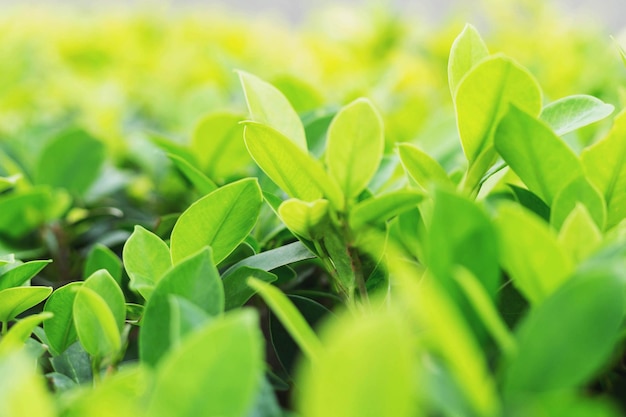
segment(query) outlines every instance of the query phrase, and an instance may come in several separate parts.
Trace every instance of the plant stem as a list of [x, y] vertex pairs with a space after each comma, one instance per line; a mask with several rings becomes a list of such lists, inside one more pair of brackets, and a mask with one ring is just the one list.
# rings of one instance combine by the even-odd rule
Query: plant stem
[[8, 322], [6, 321], [2, 321], [1, 335], [5, 336], [8, 330]]
[[93, 386], [95, 387], [100, 383], [101, 379], [100, 370], [101, 361], [98, 357], [93, 357], [91, 362], [92, 370]]

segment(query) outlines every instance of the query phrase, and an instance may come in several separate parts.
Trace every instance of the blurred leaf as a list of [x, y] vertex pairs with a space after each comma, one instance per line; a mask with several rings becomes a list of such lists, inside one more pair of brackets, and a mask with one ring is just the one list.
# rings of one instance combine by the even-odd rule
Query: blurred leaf
[[238, 71], [241, 83], [245, 94], [246, 100], [251, 117], [253, 121], [269, 126], [279, 132], [287, 138], [301, 150], [307, 152], [307, 144], [303, 125], [299, 117], [285, 96], [276, 88], [270, 84], [251, 74], [242, 71]]
[[340, 110], [335, 117], [329, 127], [326, 151], [326, 163], [329, 174], [336, 180], [346, 198], [350, 199], [357, 196], [365, 189], [377, 170], [383, 155], [384, 145], [384, 135], [382, 118], [369, 100], [365, 99], [357, 99]]
[[84, 131], [75, 130], [61, 134], [48, 143], [41, 153], [34, 179], [37, 184], [48, 184], [54, 187], [63, 188], [77, 195], [83, 196], [99, 175], [106, 157], [104, 144]]
[[0, 177], [0, 193], [14, 187], [16, 184], [22, 177], [20, 174], [16, 174], [9, 177]]
[[579, 262], [585, 259], [599, 247], [602, 241], [602, 235], [597, 225], [584, 204], [578, 203], [565, 219], [559, 233], [559, 241], [564, 249], [568, 251], [574, 261]]
[[443, 167], [432, 157], [417, 147], [409, 143], [403, 143], [398, 145], [398, 149], [401, 161], [404, 168], [413, 180], [415, 180], [422, 189], [426, 190], [430, 189], [431, 184], [435, 184], [443, 186], [450, 186], [453, 184]]
[[154, 391], [146, 415], [150, 417], [169, 417], [174, 415], [182, 417], [238, 417], [245, 416], [253, 404], [259, 389], [264, 366], [262, 336], [258, 329], [258, 316], [253, 310], [241, 310], [210, 323], [184, 340], [181, 346], [168, 354], [158, 368], [156, 378]]
[[603, 195], [607, 206], [607, 230], [616, 225], [626, 217], [626, 143], [623, 139], [626, 134], [626, 110], [615, 117], [613, 128], [606, 137], [583, 151], [581, 157], [586, 174], [592, 184], [596, 186]]
[[171, 342], [171, 349], [175, 349], [187, 335], [197, 329], [210, 320], [210, 316], [201, 308], [185, 298], [175, 295], [169, 295], [168, 299], [170, 315], [169, 338]]
[[138, 292], [147, 300], [149, 299], [155, 286], [165, 273], [172, 266], [169, 247], [159, 237], [140, 226], [135, 226], [133, 233], [125, 243], [122, 254], [124, 265], [130, 279], [129, 287]]
[[74, 299], [73, 307], [75, 328], [81, 344], [87, 353], [100, 360], [113, 356], [121, 349], [122, 345], [120, 333], [116, 319], [105, 299], [92, 289], [83, 286], [77, 288], [77, 293]]
[[541, 113], [540, 118], [552, 128], [557, 135], [561, 136], [593, 123], [604, 119], [613, 113], [614, 109], [613, 105], [607, 104], [593, 96], [583, 95], [573, 95], [555, 101], [544, 107]]
[[190, 206], [179, 218], [172, 232], [171, 239], [171, 257], [175, 265], [185, 258], [196, 253], [207, 245], [211, 247], [215, 264], [218, 264], [240, 244], [250, 232], [256, 223], [263, 199], [257, 180], [253, 178], [247, 178], [232, 183], [222, 187], [203, 197]]
[[511, 204], [504, 204], [499, 207], [495, 222], [499, 233], [500, 253], [500, 261], [503, 268], [507, 271], [515, 285], [532, 304], [539, 304], [565, 282], [573, 270], [573, 263], [569, 255], [564, 250], [547, 224], [534, 214], [518, 206]]
[[217, 185], [212, 181], [197, 168], [192, 165], [186, 160], [179, 156], [172, 154], [167, 154], [167, 156], [188, 181], [193, 185], [200, 194], [205, 195], [217, 189]]
[[381, 224], [402, 213], [410, 210], [414, 208], [424, 199], [424, 195], [420, 192], [412, 190], [397, 190], [367, 199], [355, 205], [350, 212], [349, 219], [350, 226], [353, 230], [357, 230], [369, 224]]
[[489, 56], [489, 52], [484, 42], [475, 27], [467, 23], [464, 28], [454, 41], [451, 47], [448, 63], [448, 82], [451, 93], [455, 96], [458, 84], [465, 75], [475, 66], [481, 61]]
[[306, 201], [312, 201], [322, 198], [328, 199], [335, 208], [342, 209], [344, 204], [342, 192], [338, 185], [325, 171], [321, 164], [306, 152], [293, 144], [289, 139], [270, 127], [256, 123], [249, 122], [245, 124], [244, 137], [249, 152], [257, 164], [273, 182], [291, 197]]
[[42, 322], [50, 318], [54, 315], [49, 312], [42, 312], [44, 313], [34, 314], [17, 321], [4, 336], [0, 340], [0, 357], [1, 357], [12, 351], [18, 350], [23, 347], [25, 342], [29, 339], [35, 327], [36, 327]]
[[311, 240], [320, 238], [327, 230], [326, 226], [329, 221], [328, 208], [328, 200], [320, 199], [311, 202], [307, 202], [292, 198], [283, 202], [278, 209], [278, 213], [281, 219], [292, 232], [307, 239]]
[[560, 230], [565, 220], [578, 204], [584, 205], [599, 230], [603, 230], [606, 219], [606, 209], [603, 197], [597, 189], [584, 177], [579, 177], [574, 179], [562, 189], [556, 195], [552, 205], [550, 223], [558, 230]]
[[210, 316], [216, 316], [224, 312], [224, 297], [223, 286], [216, 268], [213, 263], [210, 249], [206, 248], [193, 256], [184, 260], [169, 270], [157, 284], [152, 295], [146, 304], [143, 317], [141, 331], [139, 335], [139, 345], [140, 357], [143, 362], [154, 366], [173, 344], [168, 330], [171, 325], [172, 316], [170, 299], [172, 295], [181, 297], [196, 305]]
[[72, 282], [55, 290], [46, 301], [44, 307], [44, 311], [53, 313], [53, 317], [45, 321], [43, 325], [51, 352], [52, 354], [56, 356], [62, 353], [73, 343], [77, 340], [77, 335], [73, 318], [73, 304], [78, 289], [84, 284], [81, 282]]
[[52, 292], [52, 288], [38, 286], [36, 287], [17, 287], [5, 289], [0, 292], [0, 322], [7, 322], [14, 319], [18, 315], [45, 300]]
[[509, 110], [502, 119], [495, 134], [495, 145], [498, 152], [511, 168], [531, 190], [549, 205], [552, 205], [555, 196], [563, 187], [582, 174], [582, 167], [580, 161], [570, 148], [545, 124], [516, 106], [510, 106]]
[[83, 278], [87, 278], [95, 272], [101, 269], [106, 269], [120, 286], [122, 282], [122, 263], [118, 256], [106, 246], [98, 243], [99, 244], [94, 245], [88, 254], [83, 272]]
[[246, 283], [249, 276], [267, 283], [271, 283], [277, 280], [276, 275], [265, 271], [261, 269], [245, 266], [241, 266], [228, 274], [223, 276], [223, 282], [225, 297], [225, 310], [231, 310], [243, 306], [256, 292]]
[[538, 216], [547, 222], [550, 221], [551, 210], [549, 206], [547, 206], [545, 202], [534, 193], [524, 188], [511, 184], [507, 184], [508, 186], [513, 192], [517, 201], [524, 207]]

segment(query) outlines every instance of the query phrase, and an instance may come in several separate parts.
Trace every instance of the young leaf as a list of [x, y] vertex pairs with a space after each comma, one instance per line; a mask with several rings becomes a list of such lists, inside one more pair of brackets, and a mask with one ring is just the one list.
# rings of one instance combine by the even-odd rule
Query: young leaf
[[53, 314], [49, 312], [42, 312], [42, 313], [30, 315], [20, 320], [15, 324], [11, 328], [0, 340], [0, 356], [3, 356], [12, 351], [22, 348], [32, 333], [35, 327], [36, 327], [42, 322], [51, 318]]
[[171, 320], [170, 299], [171, 295], [179, 296], [191, 302], [211, 316], [220, 315], [224, 309], [224, 295], [222, 283], [217, 270], [213, 263], [210, 249], [206, 248], [201, 251], [177, 264], [159, 281], [146, 305], [142, 322], [142, 330], [139, 336], [139, 348], [141, 360], [154, 366], [169, 349], [172, 343], [169, 332], [163, 330], [169, 328]]
[[[9, 266], [3, 269], [6, 271], [0, 275], [0, 291], [8, 288], [22, 286], [35, 276], [46, 266], [53, 261], [49, 260], [40, 260], [38, 261], [32, 261], [20, 264], [14, 267]], [[10, 267], [12, 269], [5, 270]]]
[[626, 143], [623, 139], [626, 134], [626, 110], [615, 117], [613, 127], [608, 136], [583, 151], [581, 157], [586, 175], [603, 195], [607, 206], [607, 230], [616, 225], [626, 217]]
[[204, 195], [210, 193], [219, 187], [212, 181], [197, 168], [180, 156], [168, 153], [167, 156], [188, 181], [193, 185], [200, 194]]
[[[407, 417], [414, 416], [416, 405], [414, 396], [417, 391], [414, 369], [417, 365], [414, 350], [413, 338], [405, 323], [399, 316], [387, 313], [385, 314], [353, 316], [347, 315], [326, 328], [323, 334], [325, 347], [320, 353], [318, 359], [305, 365], [298, 380], [298, 407], [303, 417], [320, 417], [337, 416], [348, 417], [381, 416]], [[367, 378], [363, 373], [363, 364], [367, 366]]]
[[148, 409], [147, 415], [151, 417], [169, 417], [174, 415], [181, 417], [239, 417], [247, 415], [255, 399], [263, 373], [264, 366], [262, 336], [258, 328], [258, 316], [253, 310], [242, 310], [211, 322], [200, 330], [184, 340], [179, 348], [174, 350], [166, 357], [158, 368], [154, 390]]
[[83, 278], [87, 278], [95, 272], [101, 269], [106, 269], [120, 286], [122, 282], [122, 263], [118, 256], [106, 246], [100, 244], [96, 244], [89, 253], [85, 265], [83, 272]]
[[329, 220], [328, 215], [328, 200], [323, 199], [319, 199], [309, 203], [296, 199], [289, 199], [281, 204], [278, 210], [278, 214], [285, 225], [294, 233], [307, 239], [311, 240], [319, 238], [325, 233], [327, 224]]
[[489, 56], [489, 52], [484, 42], [475, 27], [467, 23], [464, 28], [454, 41], [451, 47], [448, 65], [448, 83], [453, 97], [454, 97], [459, 83], [464, 76], [478, 63]]
[[592, 96], [584, 95], [573, 95], [555, 101], [544, 107], [539, 118], [549, 125], [559, 137], [590, 124], [604, 119], [614, 112], [614, 105], [607, 104]]
[[114, 318], [120, 333], [123, 329], [126, 315], [125, 299], [122, 291], [119, 285], [107, 270], [102, 269], [95, 272], [84, 282], [83, 287], [91, 289], [101, 297], [107, 304]]
[[338, 112], [329, 127], [326, 154], [326, 163], [330, 174], [337, 182], [346, 198], [353, 198], [359, 195], [365, 188], [376, 172], [383, 155], [384, 145], [384, 138], [383, 123], [379, 114], [370, 101], [366, 99], [357, 99]]
[[244, 131], [244, 137], [246, 145], [250, 154], [257, 164], [273, 182], [291, 197], [306, 201], [312, 201], [322, 198], [328, 199], [335, 208], [342, 209], [344, 204], [344, 198], [341, 190], [334, 180], [325, 172], [321, 164], [307, 153], [296, 146], [277, 130], [267, 126], [251, 122], [246, 124]]
[[435, 159], [414, 145], [407, 143], [398, 144], [398, 150], [402, 164], [407, 173], [414, 179], [423, 190], [428, 190], [432, 184], [444, 186], [452, 186], [452, 182], [443, 168]]
[[474, 163], [482, 153], [491, 147], [494, 131], [500, 119], [506, 111], [509, 104], [513, 104], [528, 113], [536, 116], [541, 111], [541, 92], [537, 83], [528, 71], [510, 59], [503, 56], [495, 55], [484, 60], [472, 68], [459, 84], [455, 98], [455, 104], [458, 129], [464, 152], [470, 164]]
[[117, 353], [122, 348], [120, 332], [115, 317], [106, 301], [92, 289], [82, 286], [78, 288], [73, 304], [74, 322], [77, 334], [81, 344], [87, 353], [96, 358], [104, 358], [109, 357]]
[[599, 230], [603, 230], [606, 219], [606, 209], [603, 197], [600, 193], [586, 178], [581, 176], [573, 180], [558, 192], [552, 204], [550, 222], [557, 230], [561, 229], [563, 223], [577, 204], [583, 204]]
[[253, 75], [242, 71], [238, 71], [248, 107], [253, 121], [266, 125], [278, 131], [296, 145], [300, 150], [307, 151], [307, 145], [304, 128], [299, 117], [287, 99], [280, 91], [270, 84]]
[[105, 159], [105, 145], [82, 130], [76, 130], [61, 134], [50, 142], [41, 153], [35, 174], [35, 182], [39, 184], [47, 184], [64, 189], [79, 195], [83, 195], [97, 178]]
[[122, 254], [124, 265], [130, 279], [130, 288], [137, 291], [147, 300], [149, 299], [154, 287], [165, 273], [171, 266], [171, 257], [169, 247], [159, 237], [140, 226], [135, 226], [134, 231], [126, 242], [124, 246]]
[[62, 353], [73, 343], [77, 340], [77, 336], [73, 318], [73, 305], [77, 290], [84, 283], [80, 282], [73, 282], [55, 290], [46, 301], [44, 307], [44, 311], [53, 313], [53, 317], [45, 321], [43, 326], [48, 342], [52, 354], [56, 356]]
[[573, 263], [569, 256], [563, 249], [546, 223], [534, 214], [518, 206], [511, 204], [504, 204], [499, 207], [495, 221], [499, 234], [501, 264], [511, 277], [514, 284], [528, 300], [534, 304], [538, 304], [545, 299], [567, 280], [573, 269]]
[[263, 199], [256, 179], [246, 178], [232, 183], [222, 187], [203, 197], [194, 203], [181, 215], [173, 229], [171, 237], [171, 253], [172, 261], [175, 265], [185, 258], [196, 253], [207, 245], [211, 247], [215, 264], [220, 264], [248, 235], [256, 223]]
[[13, 319], [21, 313], [38, 304], [47, 298], [52, 292], [52, 287], [45, 287], [37, 286], [35, 287], [17, 287], [5, 289], [0, 292], [0, 321], [5, 323]]
[[580, 203], [576, 203], [575, 207], [564, 221], [561, 227], [558, 238], [563, 248], [568, 251], [572, 258], [577, 262], [581, 262], [586, 258], [599, 246], [602, 241], [602, 235], [595, 221], [591, 216], [586, 206]]
[[315, 361], [321, 348], [320, 342], [315, 333], [311, 328], [306, 321], [285, 295], [278, 289], [270, 284], [261, 281], [254, 278], [248, 278], [248, 285], [258, 292], [259, 294], [286, 328], [308, 358]]
[[253, 268], [246, 266], [242, 266], [222, 278], [223, 282], [225, 297], [225, 310], [231, 310], [242, 306], [254, 295], [256, 291], [250, 287], [247, 283], [248, 278], [252, 277], [269, 284], [277, 280], [276, 275], [257, 268]]
[[575, 178], [582, 174], [582, 167], [580, 161], [571, 149], [545, 124], [518, 107], [511, 105], [508, 111], [499, 124], [494, 139], [495, 147], [502, 157], [529, 188], [549, 205], [551, 205], [555, 196], [561, 189]]
[[520, 326], [516, 334], [518, 342], [517, 356], [507, 365], [504, 380], [504, 390], [511, 396], [522, 393], [534, 393], [578, 387], [590, 379], [601, 366], [609, 359], [620, 331], [624, 306], [624, 283], [608, 268], [600, 268], [574, 277], [556, 292], [533, 310]]
[[266, 271], [270, 271], [282, 266], [309, 259], [315, 258], [315, 255], [305, 246], [301, 242], [297, 241], [272, 250], [266, 251], [242, 260], [225, 271], [222, 276], [224, 280], [230, 275], [234, 273], [240, 268], [246, 266]]
[[416, 207], [424, 198], [423, 193], [412, 190], [397, 190], [367, 199], [359, 203], [350, 211], [349, 220], [350, 227], [355, 231], [366, 225], [371, 224], [381, 224], [402, 213]]

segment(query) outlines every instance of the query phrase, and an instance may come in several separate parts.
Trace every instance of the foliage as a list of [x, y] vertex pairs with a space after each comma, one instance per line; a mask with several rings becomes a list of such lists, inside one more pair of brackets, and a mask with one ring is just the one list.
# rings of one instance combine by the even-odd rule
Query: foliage
[[[124, 15], [99, 17], [61, 30], [66, 17], [34, 15], [18, 28], [0, 25], [4, 37], [0, 63], [0, 209], [0, 416], [207, 416], [274, 417], [579, 415], [616, 417], [624, 407], [624, 321], [626, 286], [626, 117], [617, 92], [625, 80], [620, 51], [604, 57], [598, 35], [557, 23], [546, 34], [518, 34], [528, 22], [508, 25], [499, 20], [509, 10], [495, 5], [485, 15], [493, 18], [491, 36], [485, 40], [472, 25], [420, 36], [408, 23], [389, 14], [373, 14], [350, 36], [340, 24], [335, 39], [233, 20], [210, 27], [197, 16]], [[530, 48], [512, 48], [542, 37], [559, 40], [554, 48], [580, 71], [580, 79], [568, 67], [556, 78], [546, 42], [536, 43], [538, 62], [528, 57]], [[529, 3], [524, 6], [536, 23], [550, 27], [549, 9]], [[41, 91], [32, 89], [43, 68], [57, 75]], [[51, 21], [49, 39], [43, 43], [36, 27]], [[603, 62], [603, 71], [588, 71]]]

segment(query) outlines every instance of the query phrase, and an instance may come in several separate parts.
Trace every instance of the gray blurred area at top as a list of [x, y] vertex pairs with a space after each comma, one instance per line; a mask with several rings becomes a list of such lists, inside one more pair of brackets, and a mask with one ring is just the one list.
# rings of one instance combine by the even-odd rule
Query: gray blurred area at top
[[[268, 16], [277, 18], [296, 25], [306, 21], [311, 14], [320, 9], [341, 6], [356, 7], [373, 6], [386, 7], [408, 17], [415, 16], [435, 22], [459, 13], [468, 14], [483, 7], [485, 2], [480, 0], [280, 0], [108, 0], [104, 1], [90, 0], [0, 0], [0, 6], [12, 6], [39, 5], [69, 7], [105, 8], [109, 6], [124, 7], [159, 5], [167, 4], [169, 8], [205, 7], [226, 10], [244, 17], [259, 17]], [[626, 0], [533, 0], [550, 3], [565, 17], [575, 17], [605, 27], [608, 32], [615, 32], [626, 29]], [[514, 0], [490, 0], [496, 2], [514, 2]], [[532, 0], [520, 0], [528, 2]]]

